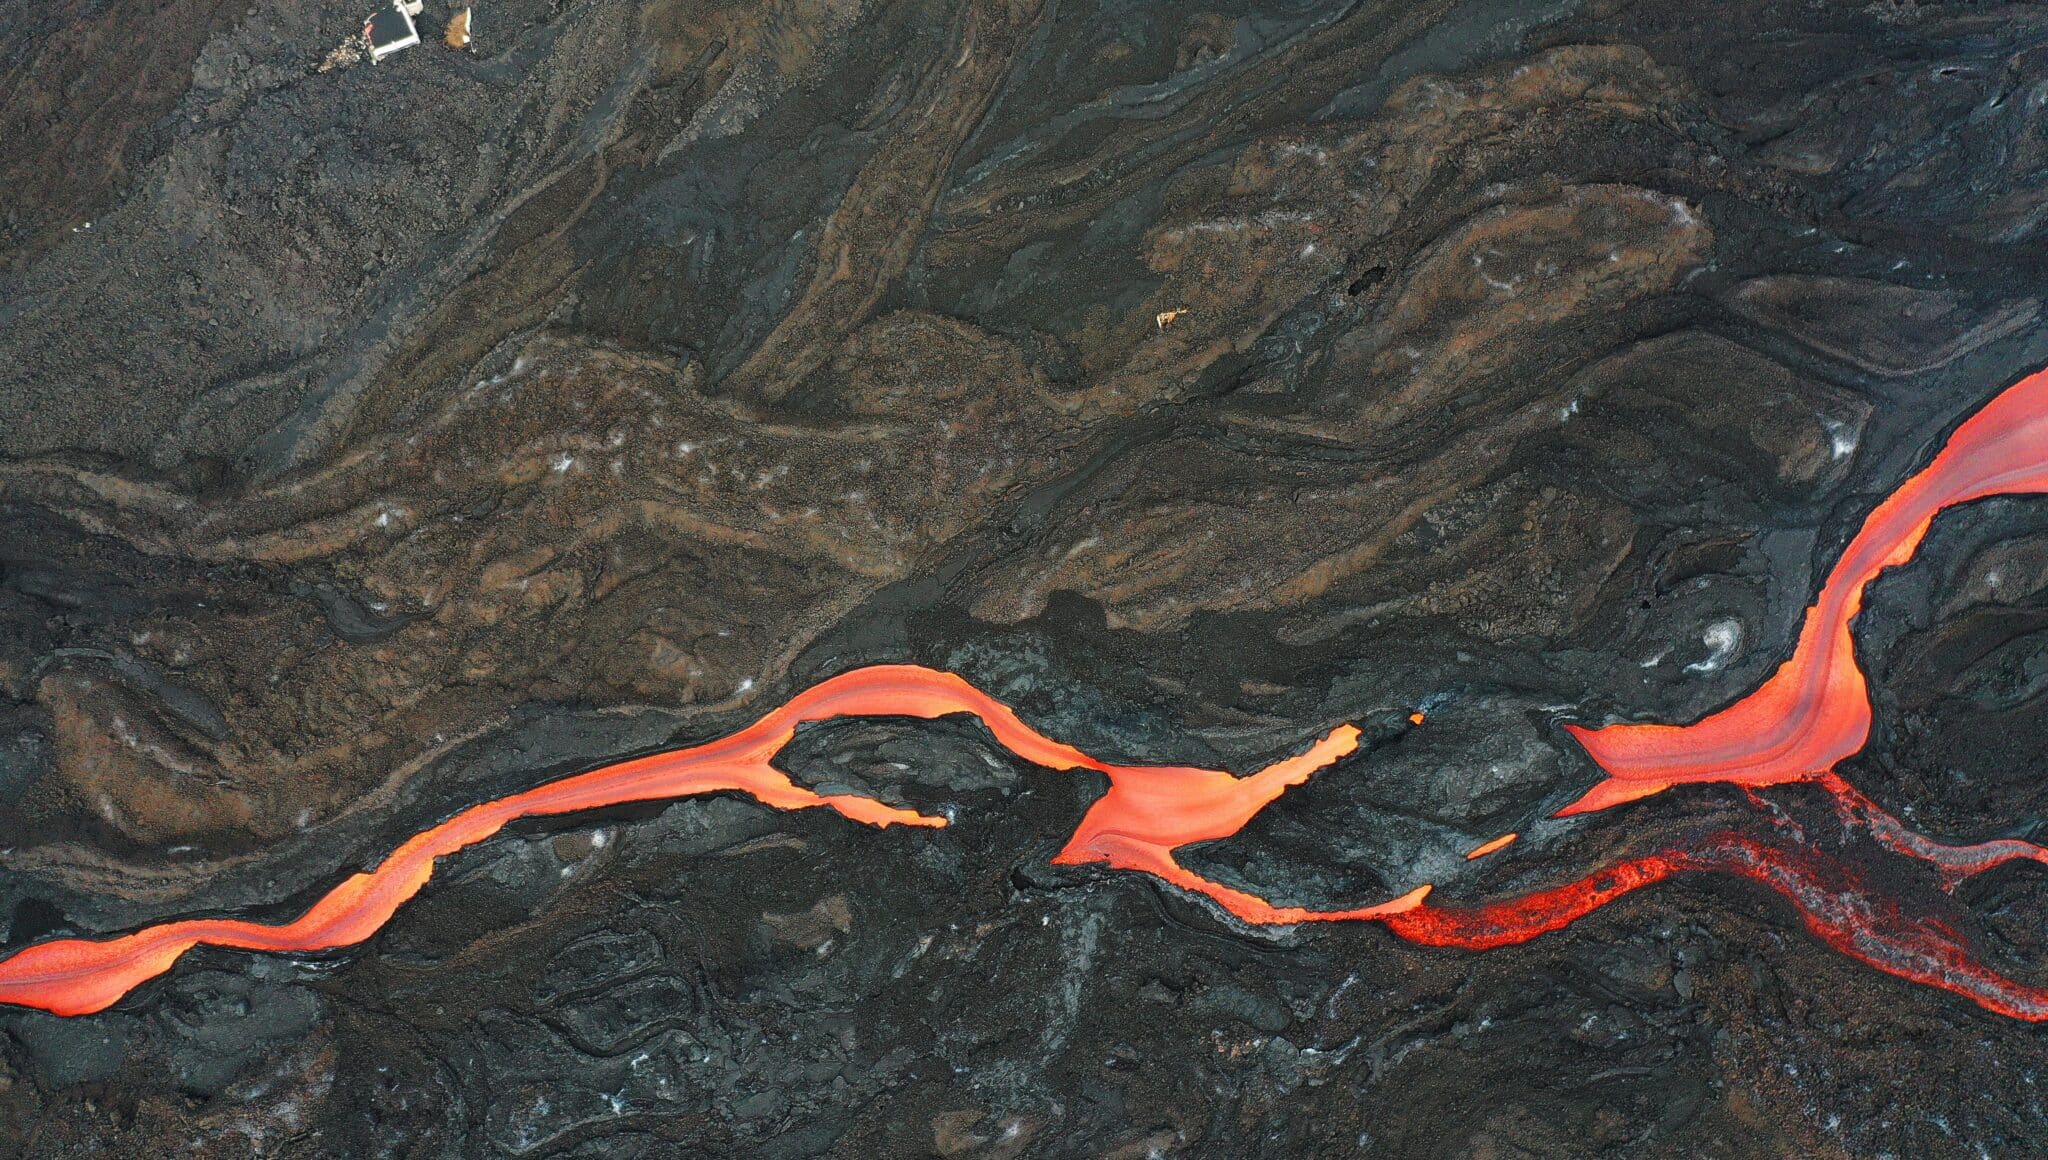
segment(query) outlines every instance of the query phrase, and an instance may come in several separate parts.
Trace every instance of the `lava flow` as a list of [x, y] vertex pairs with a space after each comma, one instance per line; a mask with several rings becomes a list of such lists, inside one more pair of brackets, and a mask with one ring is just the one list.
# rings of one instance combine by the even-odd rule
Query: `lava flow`
[[1754, 787], [1821, 778], [1863, 747], [1873, 721], [1866, 682], [1855, 655], [1849, 626], [1862, 607], [1864, 589], [1883, 569], [1912, 559], [1938, 511], [1952, 505], [1994, 495], [2048, 491], [2048, 372], [2042, 370], [2010, 387], [1960, 425], [1928, 466], [1908, 479], [1868, 515], [1828, 576], [1817, 601], [1807, 611], [1793, 655], [1758, 690], [1692, 725], [1624, 724], [1597, 729], [1566, 726], [1609, 776], [1559, 814], [1593, 812], [1685, 783], [1724, 782]]
[[1247, 921], [1267, 924], [1380, 917], [1418, 904], [1427, 886], [1382, 905], [1323, 913], [1278, 906], [1194, 874], [1173, 859], [1175, 847], [1234, 834], [1272, 799], [1355, 749], [1359, 731], [1347, 725], [1334, 730], [1306, 751], [1244, 778], [1197, 767], [1112, 765], [1025, 726], [1011, 709], [951, 673], [908, 665], [881, 665], [851, 671], [810, 688], [744, 730], [704, 745], [621, 762], [465, 810], [404, 843], [373, 870], [348, 877], [294, 921], [277, 925], [230, 919], [194, 919], [164, 923], [108, 940], [62, 938], [31, 945], [0, 962], [0, 1001], [71, 1016], [103, 1010], [141, 983], [166, 971], [188, 950], [199, 944], [277, 952], [310, 952], [349, 946], [367, 939], [426, 884], [436, 859], [486, 839], [516, 819], [721, 791], [741, 791], [777, 809], [823, 806], [870, 825], [944, 826], [947, 821], [854, 795], [819, 795], [796, 784], [771, 763], [803, 722], [862, 716], [933, 718], [962, 712], [976, 715], [1002, 745], [1026, 762], [1058, 770], [1091, 769], [1109, 777], [1112, 789], [1090, 809], [1056, 861], [1068, 864], [1098, 863], [1147, 873], [1210, 898]]
[[[466, 810], [404, 843], [373, 870], [350, 876], [292, 922], [275, 925], [232, 919], [177, 920], [108, 939], [59, 938], [31, 945], [0, 961], [0, 1001], [73, 1016], [102, 1010], [200, 944], [276, 952], [319, 952], [366, 940], [428, 881], [437, 858], [484, 840], [515, 819], [720, 791], [740, 791], [781, 810], [823, 806], [868, 825], [944, 826], [946, 821], [855, 795], [820, 795], [798, 785], [771, 763], [803, 722], [861, 716], [928, 718], [971, 713], [1018, 759], [1054, 770], [1096, 770], [1110, 781], [1054, 861], [1139, 871], [1201, 896], [1254, 925], [1373, 919], [1410, 942], [1477, 949], [1519, 943], [1566, 925], [1626, 894], [1683, 873], [1726, 873], [1764, 884], [1794, 903], [1810, 931], [1830, 946], [1890, 973], [1952, 991], [2003, 1015], [2048, 1021], [2048, 991], [2008, 980], [1978, 963], [1954, 931], [1863, 896], [1853, 875], [1815, 848], [1780, 849], [1728, 832], [1613, 865], [1575, 882], [1516, 898], [1466, 907], [1431, 906], [1427, 883], [1382, 903], [1337, 911], [1281, 906], [1190, 871], [1174, 855], [1184, 845], [1230, 837], [1282, 793], [1356, 750], [1359, 731], [1343, 724], [1300, 753], [1244, 777], [1191, 766], [1114, 766], [1035, 731], [1006, 706], [952, 673], [907, 665], [881, 665], [850, 671], [810, 688], [740, 732], [699, 746], [620, 762]], [[1570, 729], [1607, 776], [1559, 814], [1588, 814], [1688, 783], [1727, 782], [1747, 789], [1807, 781], [1831, 796], [1844, 829], [1865, 831], [1881, 847], [1935, 865], [1945, 887], [2014, 858], [2048, 862], [2048, 849], [2018, 839], [1949, 846], [1914, 833], [1844, 782], [1834, 767], [1864, 746], [1873, 716], [1850, 632], [1866, 587], [1883, 569], [1910, 560], [1942, 508], [1990, 495], [2048, 491], [2048, 370], [2012, 385], [1959, 427], [1926, 468], [1908, 479], [1867, 517], [1808, 610], [1793, 655], [1757, 691], [1692, 725], [1628, 724]], [[1473, 848], [1475, 860], [1508, 846], [1514, 834]]]

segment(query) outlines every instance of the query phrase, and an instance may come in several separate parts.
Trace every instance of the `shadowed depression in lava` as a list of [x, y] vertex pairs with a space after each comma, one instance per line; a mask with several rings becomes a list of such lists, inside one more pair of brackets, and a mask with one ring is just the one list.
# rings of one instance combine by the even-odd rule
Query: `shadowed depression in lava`
[[[428, 882], [436, 859], [486, 839], [516, 819], [723, 791], [741, 791], [776, 809], [826, 807], [865, 824], [942, 827], [947, 821], [856, 795], [820, 795], [797, 784], [771, 763], [803, 723], [846, 717], [975, 715], [1016, 758], [1047, 769], [1099, 771], [1110, 783], [1053, 861], [1143, 872], [1214, 902], [1244, 922], [1263, 925], [1371, 919], [1411, 942], [1478, 950], [1521, 942], [1562, 927], [1628, 893], [1679, 874], [1718, 871], [1767, 885], [1797, 907], [1807, 928], [1825, 944], [1893, 974], [1950, 990], [2002, 1015], [2048, 1020], [2048, 991], [2018, 983], [1981, 964], [1953, 930], [1862, 895], [1853, 876], [1819, 851], [1723, 833], [1617, 863], [1563, 886], [1501, 901], [1457, 907], [1430, 905], [1428, 883], [1368, 906], [1329, 911], [1279, 905], [1197, 874], [1175, 859], [1181, 846], [1232, 836], [1273, 800], [1358, 749], [1359, 730], [1341, 724], [1300, 753], [1246, 776], [1190, 766], [1115, 766], [1037, 732], [1007, 707], [955, 674], [911, 665], [878, 665], [849, 671], [816, 685], [736, 734], [698, 746], [617, 763], [465, 810], [404, 843], [373, 870], [348, 877], [293, 922], [277, 925], [230, 919], [176, 920], [108, 939], [57, 938], [21, 949], [0, 963], [0, 1001], [72, 1016], [101, 1011], [199, 944], [273, 952], [311, 952], [365, 941]], [[1834, 767], [1863, 748], [1873, 715], [1850, 631], [1867, 585], [1885, 569], [1912, 559], [1937, 513], [1949, 506], [1993, 495], [2048, 492], [2048, 370], [2014, 384], [1962, 423], [1927, 467], [1907, 479], [1867, 516], [1808, 609], [1792, 656], [1754, 692], [1693, 725], [1566, 726], [1607, 776], [1558, 815], [1591, 814], [1688, 783], [1727, 783], [1747, 790], [1808, 781], [1831, 795], [1841, 821], [1890, 851], [1933, 864], [1948, 887], [2010, 860], [2048, 861], [2048, 849], [2009, 839], [1957, 847], [1916, 835], [1842, 780]], [[1507, 834], [1472, 850], [1474, 858], [1500, 851], [1515, 838]]]

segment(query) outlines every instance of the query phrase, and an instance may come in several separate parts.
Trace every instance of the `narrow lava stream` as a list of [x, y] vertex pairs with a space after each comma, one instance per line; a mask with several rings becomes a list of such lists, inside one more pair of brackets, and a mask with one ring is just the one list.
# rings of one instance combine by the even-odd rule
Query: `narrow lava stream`
[[[1513, 899], [1466, 907], [1430, 906], [1428, 884], [1376, 905], [1327, 912], [1280, 906], [1196, 874], [1173, 857], [1180, 846], [1232, 836], [1281, 793], [1356, 750], [1359, 730], [1341, 725], [1301, 753], [1244, 777], [1196, 767], [1112, 765], [1036, 732], [1008, 707], [951, 673], [906, 664], [853, 669], [806, 690], [744, 730], [700, 746], [620, 762], [470, 808], [407, 841], [372, 870], [346, 878], [295, 921], [275, 925], [225, 918], [172, 921], [107, 939], [56, 938], [23, 948], [0, 962], [0, 1001], [72, 1016], [102, 1011], [199, 944], [273, 952], [312, 952], [359, 944], [381, 928], [431, 877], [436, 859], [485, 840], [516, 819], [721, 791], [741, 791], [778, 810], [824, 806], [867, 825], [945, 826], [946, 821], [855, 795], [818, 795], [771, 765], [802, 722], [869, 716], [926, 718], [971, 712], [1020, 760], [1056, 770], [1091, 769], [1111, 781], [1054, 861], [1143, 872], [1209, 899], [1249, 924], [1374, 920], [1411, 942], [1478, 950], [1528, 941], [1643, 887], [1686, 872], [1719, 872], [1765, 884], [1796, 905], [1808, 929], [1833, 948], [1892, 974], [1952, 991], [2006, 1016], [2048, 1021], [2048, 991], [2007, 979], [1977, 961], [1957, 932], [1861, 894], [1853, 874], [1818, 850], [1778, 848], [1729, 832], [1616, 864], [1572, 883]], [[1964, 847], [1942, 844], [1914, 833], [1847, 784], [1834, 770], [1868, 738], [1873, 716], [1850, 630], [1870, 581], [1915, 554], [1937, 512], [1951, 505], [1998, 494], [2048, 492], [2048, 370], [2007, 388], [1958, 428], [1927, 467], [1904, 482], [1866, 518], [1807, 611], [1793, 656], [1753, 693], [1692, 725], [1567, 726], [1607, 776], [1558, 815], [1590, 814], [1688, 783], [1724, 782], [1750, 789], [1806, 781], [1831, 794], [1844, 826], [1864, 830], [1884, 848], [1935, 865], [1946, 887], [2015, 858], [2048, 863], [2048, 849], [2011, 838]], [[1499, 850], [1512, 836], [1478, 846], [1473, 857]]]

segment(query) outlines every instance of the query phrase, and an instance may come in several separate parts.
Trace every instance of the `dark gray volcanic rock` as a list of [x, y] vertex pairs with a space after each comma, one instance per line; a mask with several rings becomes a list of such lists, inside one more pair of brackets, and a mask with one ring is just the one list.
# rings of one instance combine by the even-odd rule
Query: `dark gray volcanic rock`
[[[280, 918], [456, 809], [609, 760], [725, 734], [820, 678], [879, 660], [954, 669], [1052, 735], [1109, 759], [1251, 770], [1350, 720], [1364, 747], [1186, 863], [1284, 903], [1355, 906], [1430, 880], [1447, 899], [1499, 898], [1571, 878], [1704, 825], [1771, 826], [1734, 791], [1701, 787], [1572, 824], [1544, 821], [1594, 776], [1561, 720], [1693, 719], [1753, 687], [1787, 655], [1800, 612], [1855, 523], [1968, 411], [2045, 358], [2047, 11], [2022, 5], [1270, 0], [1203, 5], [1039, 0], [514, 0], [477, 8], [471, 52], [440, 47], [440, 0], [420, 17], [425, 43], [375, 66], [319, 67], [368, 12], [340, 3], [102, 5], [81, 1], [0, 10], [0, 938], [15, 945], [201, 913]], [[951, 828], [904, 834], [722, 797], [528, 823], [445, 861], [431, 886], [367, 945], [303, 959], [203, 949], [102, 1016], [0, 1012], [0, 1153], [35, 1157], [1304, 1156], [2032, 1156], [2048, 1147], [2039, 1031], [1827, 951], [1761, 888], [1693, 877], [1633, 896], [1559, 933], [1484, 955], [1411, 946], [1370, 925], [1255, 930], [1150, 879], [1048, 864], [1104, 781], [1021, 764], [972, 723], [872, 721], [807, 727], [781, 762], [801, 783], [950, 813]], [[1880, 719], [1851, 779], [1939, 838], [2032, 834], [2048, 809], [2048, 508], [1998, 499], [1946, 515], [1919, 561], [1878, 583], [1859, 627]], [[1973, 937], [2001, 971], [2042, 980], [2048, 881], [2008, 866], [1958, 894]], [[1785, 825], [1828, 817], [1793, 789], [1772, 801]], [[1468, 848], [1512, 830], [1515, 847], [1469, 863]]]

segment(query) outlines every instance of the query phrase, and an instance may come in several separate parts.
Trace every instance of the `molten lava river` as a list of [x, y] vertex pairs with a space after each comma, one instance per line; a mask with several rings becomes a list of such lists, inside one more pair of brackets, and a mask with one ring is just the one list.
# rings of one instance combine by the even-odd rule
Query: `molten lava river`
[[[0, 1001], [72, 1016], [102, 1011], [199, 944], [272, 952], [309, 952], [350, 946], [368, 939], [428, 882], [438, 858], [484, 840], [515, 819], [722, 791], [739, 791], [777, 809], [827, 808], [870, 826], [944, 826], [947, 821], [854, 795], [820, 795], [797, 784], [771, 763], [802, 723], [842, 717], [975, 715], [1016, 758], [1053, 770], [1096, 770], [1110, 782], [1054, 861], [1141, 872], [1210, 900], [1246, 923], [1266, 925], [1371, 920], [1416, 943], [1478, 950], [1518, 943], [1557, 929], [1628, 893], [1680, 874], [1714, 871], [1762, 883], [1789, 900], [1813, 934], [1839, 951], [1901, 977], [1951, 990], [1999, 1014], [2048, 1021], [2048, 990], [2010, 980], [1978, 961], [1964, 938], [1946, 924], [1865, 896], [1854, 874], [1805, 840], [1757, 789], [1802, 782], [1829, 796], [1842, 829], [1862, 833], [1889, 852], [1931, 865], [1945, 890], [2008, 860], [2048, 861], [2048, 849], [2019, 839], [1950, 846], [1915, 834], [1845, 782], [1835, 768], [1862, 748], [1872, 727], [1871, 703], [1850, 630], [1867, 586], [1885, 569], [1912, 559], [1938, 512], [1951, 505], [2000, 494], [2048, 492], [2048, 369], [2004, 390], [1959, 427], [1925, 468], [1905, 481], [1867, 516], [1807, 610], [1793, 654], [1757, 690], [1695, 724], [1566, 725], [1606, 776], [1557, 816], [1593, 814], [1685, 784], [1718, 782], [1739, 787], [1792, 838], [1775, 842], [1724, 830], [1686, 839], [1537, 893], [1470, 905], [1432, 905], [1429, 884], [1372, 905], [1332, 911], [1283, 906], [1201, 876], [1175, 859], [1182, 846], [1232, 836], [1271, 801], [1358, 748], [1359, 730], [1342, 724], [1294, 756], [1243, 777], [1200, 767], [1110, 765], [1033, 729], [1008, 707], [951, 673], [906, 664], [863, 667], [819, 683], [736, 734], [695, 747], [624, 761], [465, 810], [399, 846], [373, 870], [346, 878], [297, 919], [280, 925], [221, 918], [172, 921], [106, 939], [56, 938], [26, 947], [0, 962]], [[1489, 856], [1515, 841], [1510, 833], [1476, 847], [1468, 857]]]

